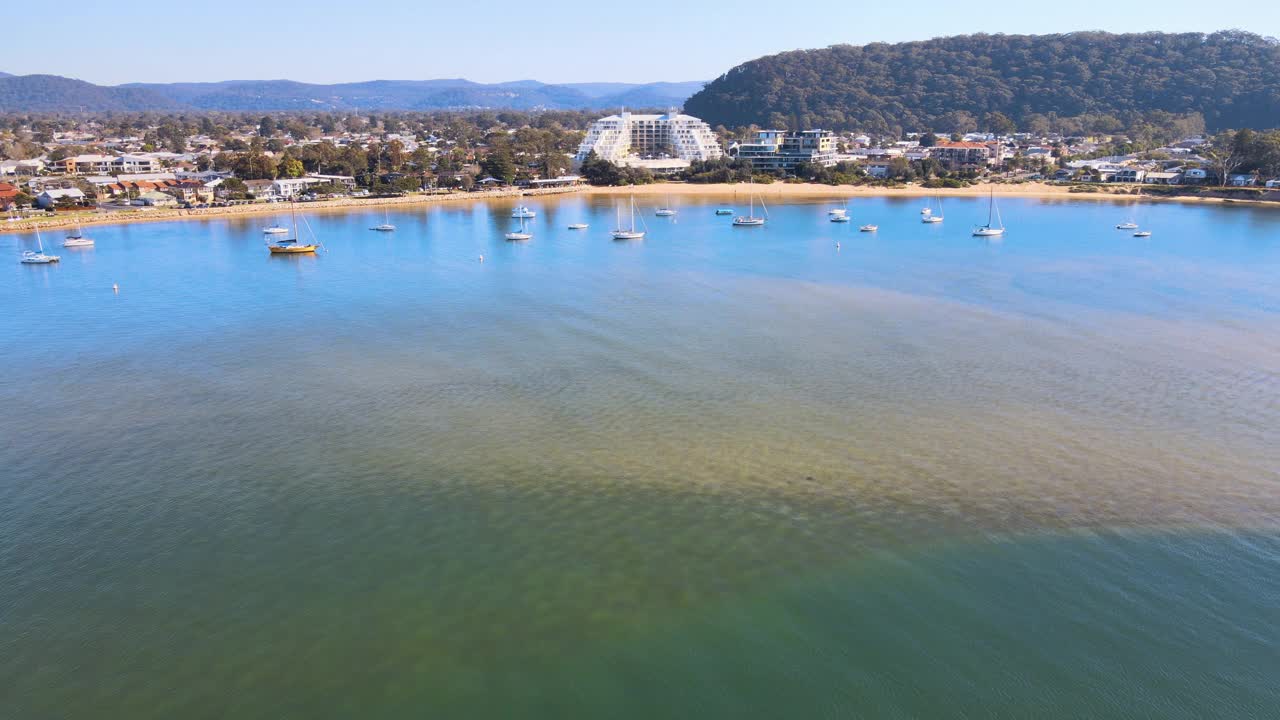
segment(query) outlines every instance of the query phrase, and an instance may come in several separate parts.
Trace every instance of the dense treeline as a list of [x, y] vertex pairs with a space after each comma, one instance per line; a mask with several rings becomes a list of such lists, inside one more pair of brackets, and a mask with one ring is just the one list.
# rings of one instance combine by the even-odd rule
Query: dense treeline
[[772, 55], [739, 65], [709, 84], [686, 103], [686, 111], [715, 125], [853, 129], [890, 135], [929, 130], [941, 132], [991, 130], [1005, 118], [1024, 131], [1114, 132], [1149, 114], [1201, 115], [1210, 129], [1274, 126], [1280, 114], [1280, 42], [1241, 31], [1206, 34], [1115, 34], [1091, 32], [1038, 36], [1010, 35], [972, 35], [896, 44], [844, 45]]

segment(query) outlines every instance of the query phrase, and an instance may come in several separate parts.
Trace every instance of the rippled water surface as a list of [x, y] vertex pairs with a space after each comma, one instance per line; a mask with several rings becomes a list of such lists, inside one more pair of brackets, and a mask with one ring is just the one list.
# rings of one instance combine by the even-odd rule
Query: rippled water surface
[[258, 218], [94, 228], [96, 249], [64, 250], [59, 266], [26, 267], [15, 259], [35, 238], [0, 236], [0, 399], [0, 716], [19, 718], [786, 717], [1275, 718], [1280, 693], [1280, 211], [1157, 204], [1138, 211], [1150, 240], [1111, 229], [1129, 210], [1099, 202], [1005, 201], [1009, 236], [996, 245], [969, 238], [968, 226], [986, 215], [982, 200], [947, 202], [945, 224], [921, 225], [918, 201], [855, 200], [851, 225], [829, 224], [822, 202], [774, 204], [766, 228], [733, 229], [711, 201], [686, 200], [674, 221], [646, 214], [647, 240], [615, 244], [609, 198], [534, 199], [533, 241], [506, 244], [510, 204], [454, 204], [395, 213], [396, 234], [369, 233], [382, 212], [307, 215], [326, 248], [318, 257], [267, 257]]

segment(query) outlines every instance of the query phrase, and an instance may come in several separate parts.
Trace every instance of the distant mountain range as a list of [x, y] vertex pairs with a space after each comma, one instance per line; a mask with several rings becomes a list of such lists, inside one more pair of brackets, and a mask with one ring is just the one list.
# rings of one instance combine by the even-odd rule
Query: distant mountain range
[[547, 84], [531, 80], [487, 84], [458, 79], [407, 81], [380, 80], [326, 85], [283, 80], [194, 83], [133, 83], [116, 86], [103, 86], [55, 75], [14, 75], [0, 72], [0, 112], [81, 112], [199, 110], [240, 111], [358, 110], [531, 109], [588, 109], [678, 106], [703, 86], [704, 82], [602, 83]]

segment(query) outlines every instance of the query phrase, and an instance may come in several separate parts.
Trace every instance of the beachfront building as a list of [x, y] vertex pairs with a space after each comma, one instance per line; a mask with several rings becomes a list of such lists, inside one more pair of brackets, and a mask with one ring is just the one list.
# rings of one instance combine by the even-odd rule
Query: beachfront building
[[929, 156], [938, 161], [949, 171], [978, 170], [985, 169], [993, 165], [998, 165], [1003, 159], [1002, 146], [997, 142], [962, 141], [958, 142], [943, 140], [930, 149]]
[[838, 162], [836, 136], [830, 131], [817, 129], [795, 132], [776, 130], [760, 130], [754, 142], [738, 144], [730, 152], [739, 159], [750, 160], [754, 169], [767, 171], [790, 172], [802, 163], [826, 167], [833, 167]]
[[700, 119], [680, 113], [674, 108], [664, 115], [634, 114], [625, 111], [597, 120], [588, 131], [575, 156], [575, 163], [580, 165], [592, 151], [599, 157], [618, 165], [662, 169], [679, 169], [687, 166], [693, 161], [713, 160], [722, 157], [723, 152], [710, 126]]

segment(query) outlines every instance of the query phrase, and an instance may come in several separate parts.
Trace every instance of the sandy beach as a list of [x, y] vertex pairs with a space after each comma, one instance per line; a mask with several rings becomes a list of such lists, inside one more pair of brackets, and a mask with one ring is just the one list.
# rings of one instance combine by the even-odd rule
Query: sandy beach
[[[986, 196], [990, 191], [990, 184], [979, 184], [963, 188], [931, 189], [921, 187], [835, 186], [819, 184], [778, 182], [769, 184], [713, 184], [659, 183], [638, 186], [600, 187], [585, 186], [526, 191], [516, 189], [415, 195], [387, 198], [346, 198], [305, 203], [298, 206], [305, 212], [342, 212], [386, 205], [418, 205], [572, 193], [595, 195], [615, 195], [744, 198], [749, 191], [767, 199], [823, 199], [853, 197], [972, 197]], [[181, 209], [143, 209], [124, 211], [71, 213], [0, 223], [0, 233], [31, 232], [37, 224], [44, 231], [83, 226], [108, 225], [202, 219], [230, 216], [261, 215], [279, 216], [288, 213], [288, 206], [281, 202], [213, 208]], [[1102, 186], [1082, 192], [1070, 186], [1039, 183], [995, 184], [997, 196], [1035, 199], [1114, 202], [1133, 198], [1132, 188], [1127, 186]], [[1280, 192], [1270, 192], [1255, 199], [1187, 195], [1166, 197], [1148, 194], [1143, 196], [1144, 201], [1192, 203], [1220, 203], [1280, 207]]]
[[[926, 197], [936, 195], [947, 197], [985, 197], [991, 190], [991, 184], [978, 184], [963, 188], [931, 189], [918, 186], [895, 187], [859, 186], [777, 182], [769, 184], [711, 184], [659, 183], [650, 185], [615, 187], [589, 187], [584, 189], [588, 194], [654, 196], [693, 196], [746, 197], [747, 192], [755, 192], [766, 199], [856, 197]], [[1074, 186], [1029, 182], [1014, 184], [995, 183], [995, 191], [998, 196], [1043, 199], [1116, 201], [1134, 198], [1133, 186], [1102, 185], [1096, 188], [1088, 187], [1087, 191], [1073, 190]], [[1273, 205], [1280, 200], [1280, 192], [1271, 192], [1258, 199], [1242, 199], [1196, 196], [1163, 196], [1144, 194], [1143, 201], [1189, 202], [1194, 203], [1235, 203], [1255, 205]]]

